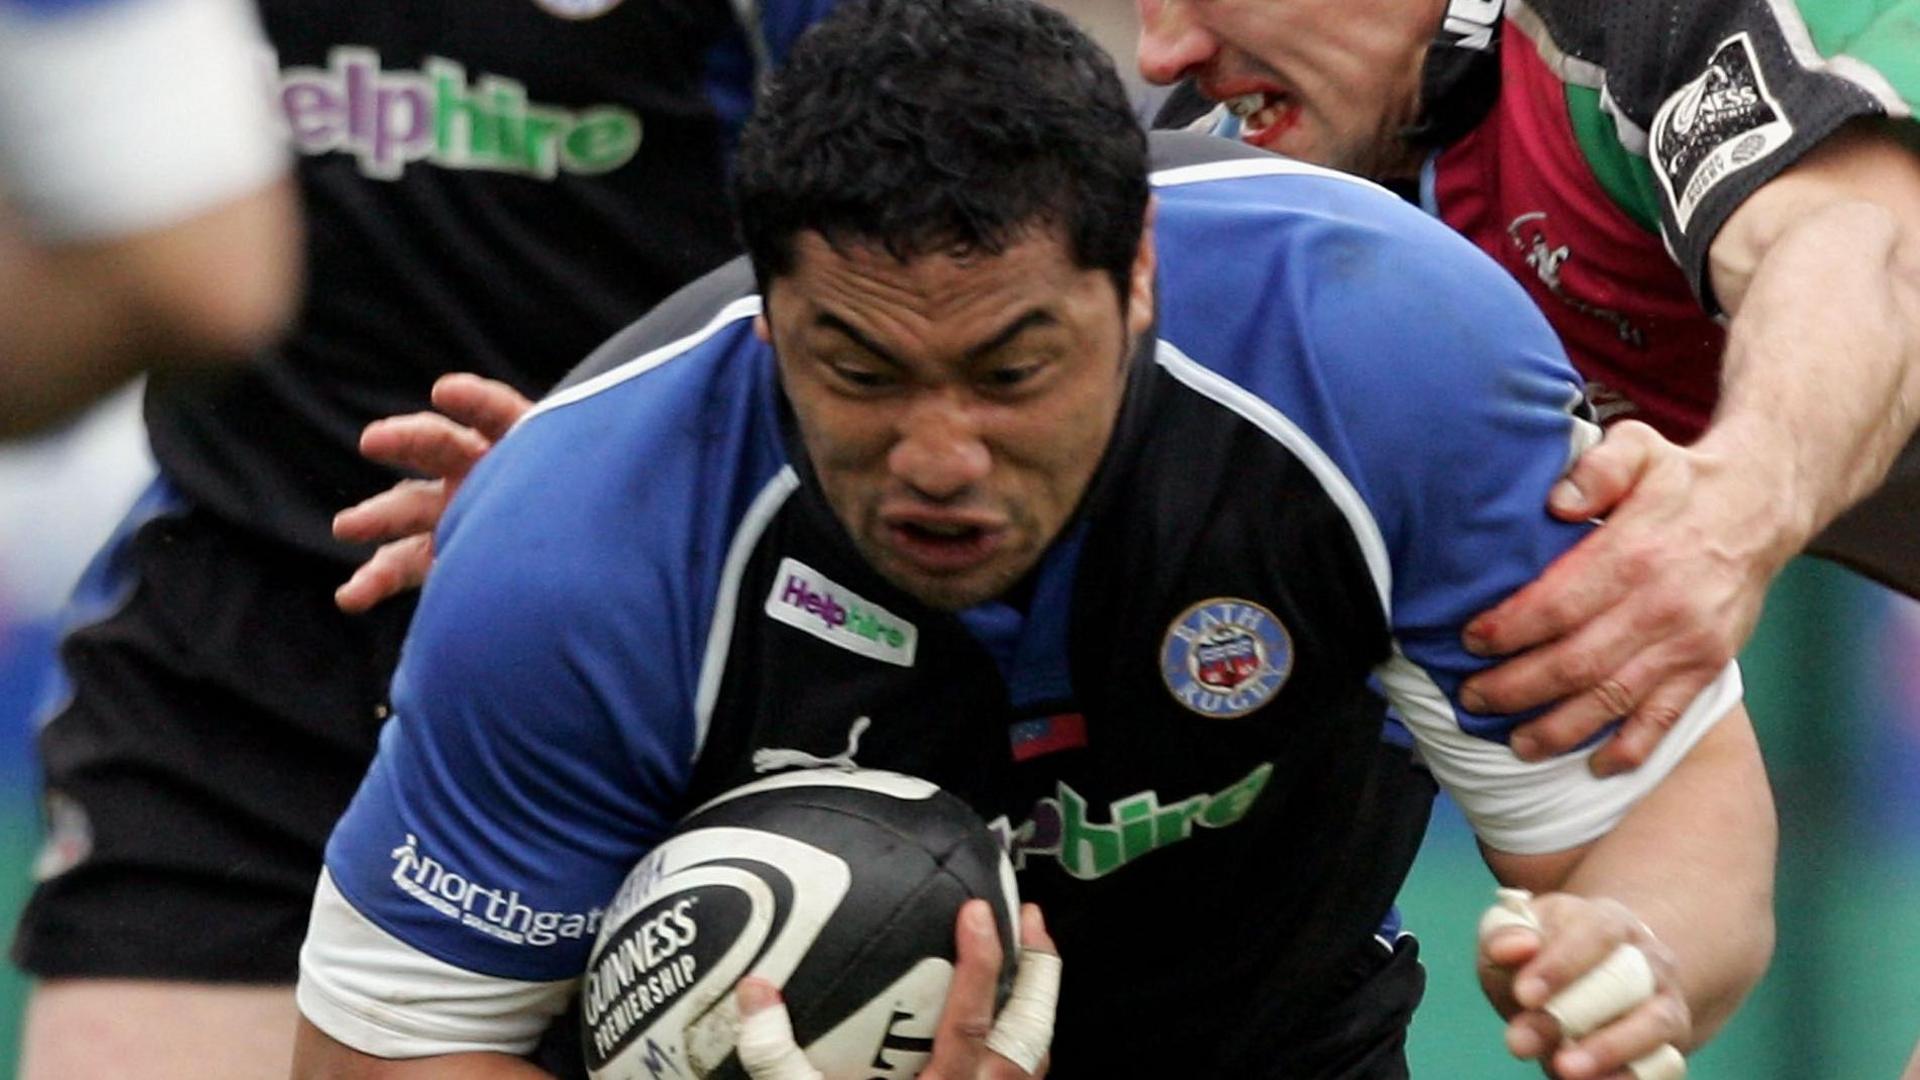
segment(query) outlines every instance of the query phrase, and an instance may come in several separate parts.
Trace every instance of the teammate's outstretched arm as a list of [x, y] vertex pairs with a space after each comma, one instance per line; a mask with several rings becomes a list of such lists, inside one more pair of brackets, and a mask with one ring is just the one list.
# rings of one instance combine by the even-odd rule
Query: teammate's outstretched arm
[[[1710, 247], [1710, 283], [1731, 317], [1719, 408], [1708, 431], [1691, 447], [1676, 447], [1640, 424], [1622, 423], [1575, 465], [1550, 506], [1568, 521], [1603, 516], [1606, 523], [1519, 593], [1468, 624], [1466, 644], [1481, 655], [1520, 654], [1468, 683], [1487, 712], [1517, 712], [1565, 699], [1515, 736], [1514, 747], [1525, 757], [1543, 757], [1578, 745], [1613, 718], [1627, 718], [1619, 733], [1591, 759], [1600, 775], [1639, 766], [1693, 698], [1750, 637], [1771, 579], [1819, 531], [1876, 487], [1920, 420], [1920, 161], [1911, 124], [1859, 121], [1754, 193], [1731, 216]], [[1863, 559], [1909, 588], [1920, 587], [1920, 569], [1909, 556]]]
[[[1484, 991], [1507, 1022], [1506, 1043], [1517, 1057], [1542, 1060], [1561, 1080], [1592, 1080], [1660, 1052], [1665, 1044], [1689, 1052], [1717, 1031], [1765, 970], [1773, 943], [1772, 885], [1776, 834], [1772, 800], [1745, 708], [1736, 706], [1715, 724], [1661, 783], [1639, 801], [1613, 829], [1599, 839], [1566, 852], [1517, 855], [1482, 846], [1488, 865], [1505, 885], [1535, 892], [1530, 904], [1537, 929], [1512, 924], [1483, 931], [1478, 964]], [[1570, 1038], [1554, 1014], [1573, 1022], [1580, 1009], [1565, 1009], [1568, 999], [1595, 996], [1591, 989], [1560, 997], [1587, 972], [1629, 959], [1648, 980], [1635, 990], [1579, 1017], [1584, 1035]], [[1611, 959], [1625, 945], [1641, 954]]]
[[60, 421], [145, 369], [207, 367], [243, 360], [278, 334], [292, 312], [300, 277], [300, 219], [284, 156], [254, 64], [264, 47], [253, 6], [241, 0], [0, 0], [0, 438], [18, 437]]
[[291, 313], [298, 280], [298, 216], [288, 184], [279, 181], [176, 223], [110, 239], [49, 245], [0, 234], [0, 399], [0, 438], [16, 438], [55, 425], [149, 368], [209, 368], [243, 361], [278, 334]]

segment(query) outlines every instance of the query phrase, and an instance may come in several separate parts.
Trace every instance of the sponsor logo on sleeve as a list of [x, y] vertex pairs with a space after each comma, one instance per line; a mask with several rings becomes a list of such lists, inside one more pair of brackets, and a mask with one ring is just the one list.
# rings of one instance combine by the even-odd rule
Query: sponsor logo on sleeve
[[1172, 622], [1163, 639], [1159, 665], [1167, 688], [1182, 706], [1206, 716], [1226, 718], [1244, 716], [1271, 701], [1289, 675], [1292, 664], [1292, 642], [1286, 629], [1273, 613], [1260, 605], [1234, 598], [1213, 598], [1191, 606]]
[[1655, 115], [1650, 133], [1650, 153], [1654, 172], [1666, 195], [1682, 232], [1706, 195], [1731, 175], [1773, 153], [1790, 140], [1794, 129], [1766, 82], [1756, 56], [1750, 34], [1743, 32], [1725, 40], [1715, 51], [1703, 72], [1666, 100]]
[[565, 940], [591, 940], [599, 932], [604, 910], [595, 906], [584, 913], [542, 910], [524, 902], [519, 891], [486, 886], [456, 872], [423, 852], [415, 834], [407, 833], [403, 843], [391, 851], [394, 866], [390, 876], [394, 885], [411, 899], [464, 926], [511, 945], [543, 947]]
[[918, 629], [911, 623], [850, 590], [796, 559], [786, 557], [780, 564], [763, 609], [768, 616], [836, 646], [876, 660], [906, 667], [913, 666]]

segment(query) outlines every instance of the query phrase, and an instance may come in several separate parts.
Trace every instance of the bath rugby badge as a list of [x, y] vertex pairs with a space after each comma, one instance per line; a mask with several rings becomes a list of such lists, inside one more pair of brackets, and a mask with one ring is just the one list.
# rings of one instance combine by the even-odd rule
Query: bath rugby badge
[[1188, 607], [1167, 629], [1160, 655], [1161, 672], [1168, 689], [1181, 704], [1202, 715], [1225, 718], [1246, 715], [1269, 702], [1288, 678], [1293, 660], [1291, 636], [1273, 613], [1257, 604], [1233, 598], [1213, 598]]

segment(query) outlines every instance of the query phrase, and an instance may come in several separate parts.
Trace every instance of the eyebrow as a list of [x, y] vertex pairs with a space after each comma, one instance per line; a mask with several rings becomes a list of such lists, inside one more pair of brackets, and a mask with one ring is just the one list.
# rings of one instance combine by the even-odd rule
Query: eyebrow
[[[1056, 325], [1059, 321], [1051, 312], [1037, 308], [1028, 311], [1012, 321], [989, 338], [965, 350], [963, 360], [972, 361], [1003, 347], [1031, 328]], [[895, 367], [906, 368], [906, 363], [836, 315], [829, 312], [822, 312], [815, 316], [814, 326], [832, 330], [850, 339], [864, 350]]]

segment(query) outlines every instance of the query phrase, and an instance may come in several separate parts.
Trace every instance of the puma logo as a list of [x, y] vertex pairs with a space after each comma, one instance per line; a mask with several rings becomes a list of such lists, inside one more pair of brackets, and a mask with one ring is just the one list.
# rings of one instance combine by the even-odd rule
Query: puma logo
[[851, 770], [858, 767], [854, 759], [858, 751], [860, 738], [872, 723], [870, 717], [862, 716], [855, 719], [850, 728], [846, 749], [839, 754], [823, 757], [800, 750], [784, 748], [764, 748], [756, 750], [751, 758], [756, 773], [767, 773], [789, 768], [835, 768]]

